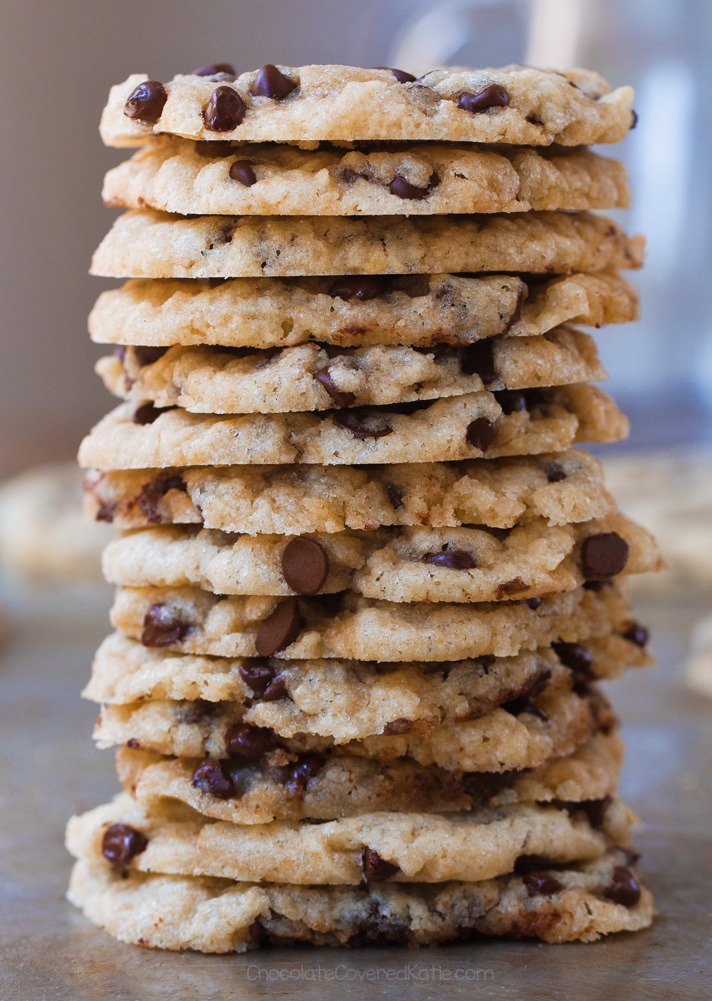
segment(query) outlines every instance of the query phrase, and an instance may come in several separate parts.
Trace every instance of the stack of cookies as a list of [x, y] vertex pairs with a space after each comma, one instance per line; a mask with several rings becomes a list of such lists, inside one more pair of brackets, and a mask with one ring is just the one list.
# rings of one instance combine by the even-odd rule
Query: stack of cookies
[[77, 858], [69, 898], [119, 939], [156, 947], [225, 953], [270, 941], [435, 943], [479, 934], [586, 940], [651, 923], [653, 903], [632, 869], [631, 812], [615, 795], [623, 750], [615, 716], [597, 682], [649, 663], [646, 631], [631, 618], [624, 577], [658, 568], [653, 538], [617, 511], [596, 459], [573, 445], [623, 439], [627, 420], [594, 382], [604, 377], [591, 336], [577, 328], [636, 319], [637, 295], [619, 271], [642, 264], [643, 243], [592, 210], [625, 207], [630, 197], [623, 164], [588, 151], [587, 144], [620, 141], [634, 123], [631, 88], [612, 89], [594, 72], [441, 69], [418, 79], [400, 70], [330, 66], [266, 67], [239, 75], [221, 63], [164, 84], [137, 75], [113, 89], [101, 125], [107, 144], [142, 148], [105, 178], [104, 201], [126, 209], [94, 256], [93, 273], [131, 280], [100, 297], [89, 322], [94, 341], [116, 346], [97, 366], [105, 385], [123, 400], [81, 444], [89, 510], [122, 530], [104, 553], [104, 575], [117, 586], [112, 634], [99, 649], [86, 696], [102, 705], [95, 735], [100, 747], [116, 746], [122, 795], [69, 823], [68, 847]]

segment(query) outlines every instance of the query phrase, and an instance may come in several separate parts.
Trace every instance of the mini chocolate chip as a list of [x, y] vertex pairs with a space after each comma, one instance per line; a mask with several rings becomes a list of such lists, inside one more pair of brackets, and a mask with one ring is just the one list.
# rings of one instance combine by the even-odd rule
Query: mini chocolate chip
[[401, 488], [391, 484], [386, 484], [386, 491], [389, 502], [394, 510], [396, 510], [403, 506], [403, 501], [404, 493]]
[[137, 346], [132, 349], [132, 354], [137, 363], [140, 367], [145, 367], [154, 363], [162, 357], [167, 352], [168, 348], [166, 347]]
[[274, 733], [269, 729], [241, 723], [235, 723], [230, 726], [225, 734], [225, 745], [227, 753], [230, 757], [239, 758], [254, 761], [258, 760], [278, 746]]
[[102, 840], [102, 855], [116, 868], [122, 868], [134, 858], [145, 850], [148, 844], [148, 839], [144, 834], [128, 824], [117, 823], [107, 827]]
[[397, 197], [406, 200], [423, 200], [439, 183], [439, 177], [437, 173], [433, 172], [430, 177], [428, 184], [424, 187], [420, 187], [412, 184], [399, 174], [397, 173], [389, 185], [389, 191]]
[[527, 589], [529, 585], [519, 577], [501, 582], [496, 587], [497, 597], [506, 597], [520, 592]]
[[183, 640], [190, 630], [190, 625], [181, 619], [167, 606], [157, 602], [151, 606], [144, 618], [141, 642], [146, 647], [164, 647], [179, 643]]
[[589, 650], [581, 644], [561, 642], [554, 642], [552, 645], [554, 651], [563, 665], [571, 670], [575, 673], [587, 677], [592, 677], [592, 667], [593, 659]]
[[160, 81], [147, 81], [138, 85], [129, 96], [124, 106], [124, 115], [132, 119], [147, 124], [155, 124], [160, 117], [168, 97], [165, 87]]
[[627, 640], [644, 649], [648, 642], [650, 634], [648, 629], [635, 621], [631, 621], [621, 635]]
[[133, 423], [143, 426], [154, 423], [161, 414], [176, 408], [172, 407], [167, 407], [159, 408], [150, 403], [146, 403], [137, 407], [134, 411], [132, 418]]
[[385, 416], [377, 411], [355, 409], [337, 412], [333, 415], [335, 424], [349, 431], [357, 440], [377, 439], [393, 433], [393, 427]]
[[281, 566], [284, 579], [290, 588], [299, 594], [312, 595], [318, 593], [324, 585], [327, 579], [329, 571], [329, 561], [327, 551], [318, 541], [305, 537], [296, 537], [287, 544], [283, 551], [281, 559]]
[[257, 180], [252, 163], [248, 160], [237, 160], [230, 165], [229, 174], [230, 179], [237, 181], [243, 185], [249, 187], [255, 184]]
[[529, 608], [534, 611], [538, 609], [543, 603], [543, 598], [539, 597], [533, 597], [526, 600], [526, 603]]
[[303, 620], [297, 600], [291, 597], [281, 601], [270, 615], [260, 624], [255, 641], [257, 652], [260, 656], [270, 656], [290, 645], [298, 636], [303, 625]]
[[530, 897], [541, 895], [551, 895], [558, 892], [563, 889], [563, 885], [548, 872], [541, 870], [534, 870], [523, 875], [523, 881]]
[[255, 696], [260, 697], [275, 678], [275, 668], [267, 662], [254, 658], [243, 660], [238, 667], [238, 671], [242, 679], [251, 690]]
[[192, 776], [192, 785], [197, 789], [221, 799], [226, 799], [232, 797], [233, 789], [231, 781], [225, 774], [219, 761], [211, 759], [204, 759], [195, 769]]
[[523, 392], [512, 390], [500, 390], [493, 394], [502, 409], [504, 414], [508, 415], [514, 412], [519, 412], [527, 410], [527, 397]]
[[483, 417], [476, 419], [469, 424], [467, 428], [466, 435], [467, 442], [473, 447], [485, 452], [495, 439], [496, 435], [496, 424]]
[[415, 82], [417, 78], [413, 75], [405, 71], [392, 67], [378, 66], [373, 69], [386, 70], [391, 72], [398, 82], [403, 83]]
[[499, 379], [494, 360], [494, 346], [492, 340], [484, 339], [464, 348], [460, 353], [460, 366], [463, 373], [467, 375], [477, 374], [485, 386], [491, 385]]
[[313, 373], [313, 378], [320, 383], [334, 402], [339, 407], [349, 407], [355, 402], [356, 396], [354, 393], [341, 391], [333, 383], [328, 366], [324, 366]]
[[290, 795], [299, 795], [303, 794], [310, 782], [318, 773], [324, 765], [324, 758], [319, 755], [305, 755], [296, 762], [287, 766], [285, 770], [285, 784]]
[[630, 550], [628, 543], [618, 534], [614, 532], [593, 534], [584, 540], [581, 551], [582, 567], [584, 575], [587, 580], [606, 581], [623, 570], [627, 564]]
[[212, 76], [219, 73], [231, 75], [234, 79], [236, 75], [236, 71], [233, 65], [229, 63], [216, 63], [213, 64], [202, 66], [192, 71], [192, 75], [201, 76]]
[[575, 808], [585, 812], [592, 827], [599, 830], [603, 828], [607, 811], [612, 801], [609, 795], [599, 799], [583, 801], [579, 803], [575, 804]]
[[510, 102], [510, 97], [505, 88], [497, 84], [492, 84], [476, 93], [464, 91], [458, 95], [457, 106], [462, 109], [474, 113], [483, 112], [491, 108], [506, 107]]
[[361, 858], [362, 870], [362, 876], [361, 885], [365, 888], [369, 886], [372, 881], [380, 882], [388, 879], [399, 871], [398, 866], [383, 859], [377, 851], [368, 847], [364, 847]]
[[207, 128], [215, 132], [225, 132], [233, 130], [243, 121], [246, 111], [246, 105], [237, 91], [231, 87], [222, 85], [216, 88], [210, 98], [203, 112], [203, 119]]
[[557, 463], [552, 463], [546, 471], [548, 483], [555, 483], [565, 480], [567, 478], [567, 474], [561, 465]]
[[440, 567], [456, 569], [469, 569], [477, 567], [476, 560], [472, 554], [463, 550], [456, 549], [427, 553], [421, 557], [421, 562]]
[[277, 100], [283, 99], [296, 89], [297, 83], [284, 74], [273, 64], [266, 64], [258, 71], [249, 91], [255, 96], [262, 96]]
[[383, 731], [384, 735], [398, 735], [410, 732], [414, 729], [414, 721], [406, 718], [398, 718], [385, 724]]
[[611, 882], [605, 890], [603, 895], [615, 903], [627, 907], [633, 907], [639, 902], [641, 894], [640, 886], [634, 874], [625, 866], [616, 866], [613, 872]]
[[158, 509], [159, 502], [170, 490], [178, 490], [187, 493], [187, 485], [180, 474], [170, 475], [160, 474], [143, 486], [135, 501], [140, 510], [150, 523], [161, 523], [161, 518]]
[[135, 738], [131, 738], [126, 741], [126, 746], [132, 749], [140, 749], [141, 746], [139, 741]]
[[347, 301], [353, 299], [364, 301], [374, 298], [382, 294], [387, 290], [388, 280], [379, 276], [355, 276], [353, 277], [341, 277], [332, 282], [328, 289], [328, 294], [333, 297], [337, 297]]

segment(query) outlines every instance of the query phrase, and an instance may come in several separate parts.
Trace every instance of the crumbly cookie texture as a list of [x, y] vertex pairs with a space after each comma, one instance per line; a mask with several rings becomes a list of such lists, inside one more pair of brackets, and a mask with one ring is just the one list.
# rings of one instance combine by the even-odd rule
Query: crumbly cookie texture
[[333, 658], [385, 661], [446, 661], [490, 655], [506, 657], [556, 642], [578, 643], [624, 630], [631, 619], [627, 597], [620, 583], [590, 589], [586, 587], [544, 598], [539, 602], [516, 601], [466, 605], [393, 603], [367, 599], [346, 592], [340, 595], [293, 599], [219, 596], [193, 588], [119, 588], [110, 616], [114, 628], [148, 646], [222, 657], [253, 657], [258, 655], [256, 643], [261, 624], [286, 602], [295, 628], [282, 636], [286, 644], [273, 654], [280, 658], [310, 659]]
[[538, 938], [548, 942], [593, 941], [610, 933], [639, 930], [652, 924], [654, 909], [650, 892], [635, 881], [640, 895], [635, 903], [616, 903], [610, 896], [629, 860], [623, 851], [614, 849], [591, 862], [550, 872], [558, 884], [554, 892], [531, 894], [526, 875], [510, 875], [477, 884], [458, 882], [439, 885], [373, 883], [367, 890], [335, 887], [323, 888], [240, 884], [224, 880], [148, 875], [131, 871], [125, 878], [102, 863], [76, 862], [67, 898], [91, 920], [120, 940], [152, 948], [220, 953], [242, 952], [268, 942], [309, 943], [320, 946], [392, 944], [429, 945], [480, 935]]
[[566, 274], [573, 271], [597, 271], [609, 268], [640, 268], [643, 262], [644, 238], [627, 235], [610, 219], [589, 213], [530, 212], [512, 215], [474, 215], [463, 217], [308, 217], [204, 216], [185, 218], [147, 209], [129, 211], [118, 218], [94, 254], [91, 271], [94, 275], [119, 278], [217, 278], [273, 276], [419, 274], [441, 272], [490, 272], [503, 271]]
[[112, 523], [121, 528], [137, 528], [160, 524], [202, 525], [207, 528], [252, 535], [266, 533], [286, 535], [308, 532], [338, 532], [348, 528], [372, 531], [382, 526], [429, 526], [435, 528], [481, 525], [504, 529], [542, 517], [551, 525], [578, 523], [615, 512], [615, 501], [604, 486], [602, 467], [596, 458], [578, 449], [556, 454], [456, 463], [425, 463], [359, 467], [279, 466], [187, 467], [168, 469], [89, 471], [85, 479], [85, 512], [91, 519]]
[[74, 857], [93, 862], [102, 861], [102, 840], [108, 827], [121, 823], [143, 833], [148, 845], [125, 866], [143, 872], [190, 876], [207, 876], [250, 882], [260, 881], [296, 885], [357, 885], [375, 880], [363, 858], [365, 852], [374, 852], [392, 867], [391, 882], [441, 883], [456, 878], [474, 882], [511, 873], [520, 855], [540, 855], [555, 865], [598, 858], [613, 844], [627, 843], [633, 814], [615, 799], [606, 810], [601, 831], [594, 829], [583, 811], [573, 818], [563, 806], [522, 804], [500, 807], [480, 807], [466, 814], [446, 815], [380, 812], [315, 824], [285, 821], [262, 825], [236, 825], [198, 816], [181, 805], [155, 804], [149, 809], [122, 793], [110, 803], [70, 819], [67, 827], [66, 846]]
[[156, 141], [107, 173], [102, 190], [105, 203], [112, 207], [151, 208], [182, 215], [414, 215], [626, 208], [631, 198], [624, 165], [586, 150], [486, 150], [474, 146], [422, 145], [397, 149], [342, 150], [331, 148], [306, 151], [283, 145], [232, 146], [175, 140]]
[[449, 397], [487, 390], [536, 388], [595, 381], [607, 378], [591, 336], [565, 326], [536, 337], [496, 337], [472, 347], [458, 348], [442, 345], [428, 349], [399, 346], [374, 346], [345, 350], [314, 344], [260, 351], [174, 346], [165, 350], [127, 347], [99, 360], [95, 368], [109, 392], [126, 400], [148, 401], [159, 407], [179, 406], [193, 413], [265, 413], [321, 411], [340, 406], [386, 405]]
[[364, 533], [350, 531], [293, 536], [235, 536], [205, 528], [196, 533], [181, 526], [164, 526], [123, 534], [109, 544], [103, 555], [103, 571], [109, 583], [131, 587], [197, 587], [217, 594], [260, 595], [331, 594], [348, 589], [367, 597], [399, 602], [477, 602], [539, 597], [577, 588], [587, 580], [585, 550], [588, 540], [615, 533], [627, 552], [608, 575], [655, 572], [663, 564], [652, 535], [619, 513], [578, 525], [550, 526], [538, 520], [508, 530], [467, 528], [393, 528]]
[[610, 797], [616, 792], [624, 748], [619, 736], [598, 734], [567, 757], [552, 759], [538, 768], [500, 773], [452, 773], [436, 767], [424, 768], [407, 759], [396, 760], [385, 766], [373, 759], [336, 755], [302, 757], [287, 766], [210, 760], [210, 767], [228, 782], [227, 795], [221, 786], [216, 796], [205, 782], [194, 783], [195, 771], [205, 767], [205, 759], [172, 758], [123, 746], [116, 750], [116, 767], [124, 790], [149, 807], [170, 800], [183, 803], [204, 816], [239, 824], [263, 824], [278, 820], [318, 819], [329, 820], [384, 809], [393, 812], [445, 813], [466, 811], [484, 805], [556, 801], [581, 804], [595, 821], [606, 812]]
[[89, 317], [89, 329], [95, 342], [146, 346], [207, 345], [266, 348], [294, 346], [314, 342], [344, 347], [403, 345], [428, 348], [438, 344], [467, 345], [484, 338], [506, 333], [512, 336], [535, 336], [571, 321], [592, 326], [632, 321], [638, 317], [638, 299], [635, 290], [620, 274], [605, 272], [525, 279], [515, 275], [469, 276], [443, 274], [351, 279], [306, 278], [296, 279], [235, 279], [223, 281], [173, 279], [131, 280], [120, 288], [101, 293]]
[[[491, 143], [545, 146], [555, 143], [577, 146], [621, 141], [634, 124], [633, 91], [628, 85], [614, 90], [598, 73], [576, 67], [562, 72], [515, 65], [498, 68], [471, 69], [456, 67], [431, 71], [418, 79], [403, 83], [388, 69], [369, 69], [336, 65], [313, 65], [294, 67], [282, 65], [277, 68], [288, 81], [279, 89], [292, 91], [275, 98], [260, 95], [257, 80], [260, 71], [212, 76], [178, 75], [162, 86], [161, 104], [145, 121], [125, 115], [126, 103], [136, 88], [148, 81], [146, 74], [135, 74], [112, 88], [99, 126], [104, 143], [111, 146], [143, 146], [152, 135], [167, 134], [194, 139], [309, 143], [324, 140], [413, 140]], [[232, 102], [237, 110], [232, 120], [213, 121], [208, 106], [217, 87], [233, 92]]]
[[79, 453], [80, 465], [104, 470], [203, 465], [225, 466], [300, 463], [323, 465], [351, 465], [446, 461], [556, 452], [579, 442], [612, 442], [627, 437], [629, 423], [610, 398], [595, 386], [581, 385], [499, 394], [484, 392], [387, 408], [362, 408], [300, 414], [196, 415], [177, 408], [161, 410], [150, 405], [122, 404], [105, 416], [82, 442]]

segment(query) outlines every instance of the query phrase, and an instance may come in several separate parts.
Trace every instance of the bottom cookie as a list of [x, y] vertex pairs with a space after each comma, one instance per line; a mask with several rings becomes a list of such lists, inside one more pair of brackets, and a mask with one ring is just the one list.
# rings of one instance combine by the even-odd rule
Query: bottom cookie
[[652, 896], [629, 869], [630, 853], [623, 849], [613, 849], [593, 862], [557, 869], [533, 869], [478, 883], [450, 882], [445, 884], [373, 885], [368, 888], [238, 884], [226, 879], [150, 875], [133, 872], [125, 877], [100, 864], [79, 861], [74, 868], [67, 898], [90, 919], [120, 940], [148, 947], [213, 953], [242, 952], [269, 943], [303, 942], [317, 945], [434, 944], [482, 935], [538, 938], [546, 942], [591, 941], [613, 932], [638, 930], [650, 926], [654, 915]]

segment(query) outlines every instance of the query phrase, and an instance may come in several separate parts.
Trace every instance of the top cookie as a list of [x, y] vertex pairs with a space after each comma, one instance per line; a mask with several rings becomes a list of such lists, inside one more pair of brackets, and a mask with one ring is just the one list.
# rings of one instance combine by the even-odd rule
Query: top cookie
[[118, 147], [144, 145], [152, 135], [169, 134], [192, 139], [294, 142], [404, 140], [448, 141], [547, 146], [553, 143], [569, 146], [619, 142], [635, 123], [630, 86], [614, 89], [595, 72], [575, 68], [561, 72], [511, 65], [498, 69], [451, 68], [434, 70], [417, 79], [399, 71], [330, 65], [264, 67], [236, 76], [231, 72], [202, 73], [222, 67], [202, 67], [199, 74], [178, 75], [165, 84], [149, 80], [145, 74], [135, 74], [112, 89], [101, 119], [101, 134], [105, 144]]

